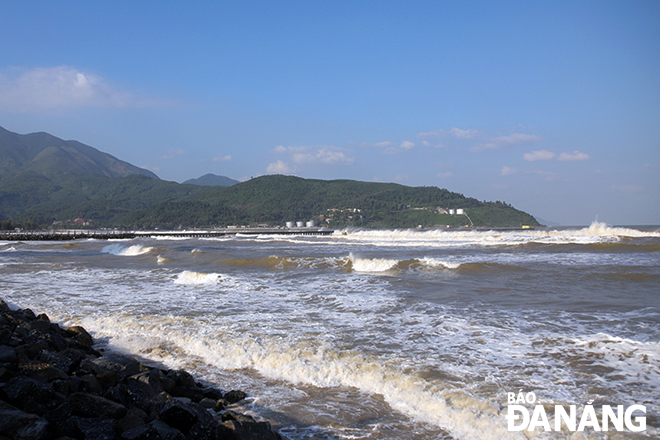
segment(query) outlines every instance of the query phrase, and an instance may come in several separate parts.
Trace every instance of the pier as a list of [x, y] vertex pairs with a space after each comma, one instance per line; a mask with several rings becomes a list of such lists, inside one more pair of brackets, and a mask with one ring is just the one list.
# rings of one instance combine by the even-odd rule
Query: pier
[[220, 237], [242, 235], [331, 235], [335, 230], [323, 228], [301, 228], [285, 229], [263, 228], [225, 228], [227, 229], [205, 230], [161, 231], [134, 231], [112, 230], [49, 230], [27, 231], [0, 231], [0, 241], [68, 241], [86, 239], [97, 239], [101, 240], [116, 239], [128, 239], [158, 237], [201, 238]]

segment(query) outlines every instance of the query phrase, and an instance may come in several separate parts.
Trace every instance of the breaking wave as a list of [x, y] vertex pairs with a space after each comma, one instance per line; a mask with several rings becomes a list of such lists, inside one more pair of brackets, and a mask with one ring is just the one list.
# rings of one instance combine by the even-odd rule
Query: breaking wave
[[191, 271], [184, 271], [178, 274], [174, 282], [175, 284], [190, 285], [202, 285], [215, 284], [222, 280], [221, 275], [217, 273], [203, 273]]
[[115, 243], [104, 247], [101, 252], [110, 254], [114, 255], [127, 256], [136, 256], [145, 254], [157, 250], [152, 247], [147, 247], [140, 245], [125, 246], [124, 244]]

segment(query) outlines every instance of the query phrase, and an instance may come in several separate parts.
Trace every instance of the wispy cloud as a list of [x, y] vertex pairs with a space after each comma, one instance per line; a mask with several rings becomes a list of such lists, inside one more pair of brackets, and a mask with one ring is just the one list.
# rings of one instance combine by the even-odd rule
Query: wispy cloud
[[360, 147], [364, 147], [385, 148], [394, 146], [395, 144], [391, 142], [387, 141], [383, 141], [379, 142], [372, 143], [364, 142], [360, 143]]
[[355, 162], [355, 158], [349, 155], [347, 150], [332, 146], [317, 147], [297, 146], [293, 146], [285, 147], [280, 145], [275, 148], [275, 153], [282, 154], [289, 154], [293, 163], [304, 164], [344, 165], [351, 165]]
[[558, 160], [561, 161], [578, 161], [587, 160], [591, 157], [587, 154], [576, 150], [572, 153], [569, 153], [565, 152], [560, 154]]
[[443, 129], [426, 132], [421, 132], [416, 136], [420, 139], [436, 138], [443, 137], [453, 137], [459, 139], [470, 139], [474, 138], [479, 135], [479, 130], [468, 129], [464, 130], [456, 127], [447, 130]]
[[103, 107], [120, 108], [157, 106], [164, 105], [153, 100], [141, 99], [133, 94], [115, 89], [100, 76], [84, 72], [69, 66], [58, 66], [56, 67], [41, 67], [28, 70], [22, 70], [14, 69], [8, 73], [13, 77], [0, 75], [0, 110], [7, 112], [17, 112], [22, 113], [38, 111], [91, 107]]
[[160, 156], [159, 155], [159, 159], [165, 160], [170, 159], [176, 156], [185, 154], [186, 152], [185, 150], [179, 149], [169, 149], [164, 155]]
[[482, 143], [476, 145], [471, 149], [474, 151], [481, 151], [493, 149], [497, 149], [512, 145], [516, 145], [533, 142], [540, 139], [539, 136], [520, 133], [513, 133], [512, 135], [493, 137]]
[[271, 163], [267, 166], [267, 172], [273, 174], [290, 174], [295, 172], [295, 167], [292, 167], [287, 163], [280, 160], [275, 161], [277, 162]]
[[405, 141], [401, 143], [400, 148], [402, 148], [406, 150], [409, 150], [415, 147], [415, 143], [409, 141]]
[[541, 177], [547, 181], [551, 181], [556, 180], [559, 176], [557, 173], [549, 171], [539, 170], [524, 170], [518, 169], [514, 167], [503, 166], [500, 171], [501, 176], [507, 176], [520, 173], [525, 174], [532, 174], [537, 175]]
[[453, 173], [451, 172], [445, 172], [443, 173], [439, 173], [437, 176], [437, 177], [442, 178], [448, 178], [453, 177]]
[[233, 160], [231, 155], [226, 155], [224, 156], [217, 156], [212, 159], [215, 162], [225, 162]]
[[547, 150], [539, 150], [537, 151], [533, 151], [530, 153], [524, 153], [524, 161], [541, 161], [550, 160], [556, 157], [556, 154]]
[[551, 160], [556, 159], [560, 161], [579, 161], [591, 159], [588, 154], [577, 151], [577, 150], [572, 153], [564, 152], [558, 156], [553, 152], [546, 150], [539, 150], [537, 151], [533, 151], [529, 153], [524, 153], [523, 157], [525, 161], [540, 161]]
[[500, 172], [501, 175], [505, 176], [514, 174], [518, 172], [518, 169], [517, 169], [513, 167], [503, 166]]

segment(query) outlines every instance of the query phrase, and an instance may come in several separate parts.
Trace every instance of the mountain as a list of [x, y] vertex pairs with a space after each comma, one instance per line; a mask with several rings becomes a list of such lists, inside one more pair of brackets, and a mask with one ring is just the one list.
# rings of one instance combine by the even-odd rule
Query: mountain
[[[435, 187], [410, 187], [392, 183], [307, 179], [292, 176], [266, 175], [242, 183], [221, 176], [207, 175], [181, 184], [161, 180], [154, 174], [76, 141], [66, 141], [43, 132], [21, 135], [0, 128], [0, 223], [46, 226], [60, 224], [69, 228], [75, 219], [81, 219], [94, 227], [115, 227], [137, 229], [191, 227], [215, 227], [233, 225], [254, 225], [284, 226], [286, 222], [315, 220], [318, 225], [333, 227], [398, 228], [448, 226], [535, 226], [539, 223], [530, 215], [502, 202], [485, 202]], [[461, 216], [449, 213], [463, 209]]]
[[26, 173], [33, 175], [43, 176], [51, 180], [58, 180], [74, 175], [94, 175], [110, 177], [123, 177], [136, 174], [158, 179], [157, 175], [147, 170], [135, 166], [94, 148], [76, 141], [66, 141], [44, 132], [34, 133], [23, 135], [12, 132], [0, 127], [0, 179], [11, 178]]
[[189, 179], [182, 183], [188, 184], [208, 186], [231, 186], [240, 182], [225, 176], [221, 176], [210, 173], [195, 179]]

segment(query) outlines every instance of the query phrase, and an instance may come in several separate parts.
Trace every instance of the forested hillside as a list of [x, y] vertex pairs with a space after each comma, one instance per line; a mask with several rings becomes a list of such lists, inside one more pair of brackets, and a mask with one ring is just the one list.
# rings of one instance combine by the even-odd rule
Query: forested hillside
[[[318, 225], [332, 228], [355, 227], [382, 228], [452, 226], [517, 226], [538, 224], [533, 217], [504, 203], [484, 202], [435, 187], [410, 187], [397, 184], [338, 180], [327, 181], [278, 175], [263, 176], [241, 183], [229, 178], [209, 174], [185, 184], [160, 180], [155, 174], [76, 141], [65, 141], [47, 133], [15, 134], [0, 127], [0, 227], [112, 227], [136, 229], [194, 227], [221, 227], [233, 225], [281, 227], [290, 221], [315, 221]], [[464, 210], [465, 215], [451, 215], [449, 210]]]
[[[532, 216], [501, 202], [484, 202], [435, 187], [411, 187], [390, 183], [379, 183], [344, 180], [325, 181], [270, 174], [217, 191], [201, 195], [192, 200], [168, 202], [132, 212], [115, 220], [133, 227], [175, 227], [179, 225], [198, 226], [257, 225], [282, 226], [288, 221], [303, 221], [314, 220], [319, 225], [336, 228], [348, 226], [382, 228], [450, 225], [455, 226], [469, 225], [480, 226], [517, 226], [538, 224]], [[439, 213], [449, 209], [464, 209], [468, 216]]]

